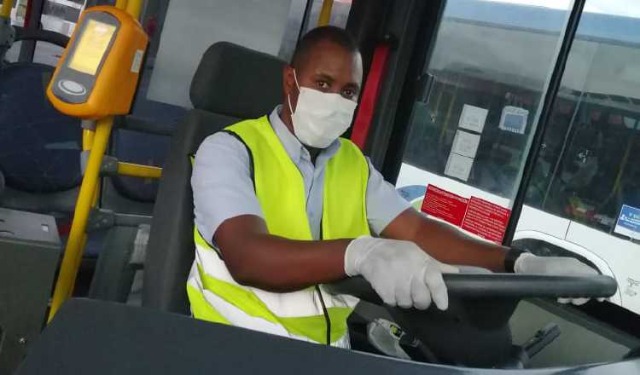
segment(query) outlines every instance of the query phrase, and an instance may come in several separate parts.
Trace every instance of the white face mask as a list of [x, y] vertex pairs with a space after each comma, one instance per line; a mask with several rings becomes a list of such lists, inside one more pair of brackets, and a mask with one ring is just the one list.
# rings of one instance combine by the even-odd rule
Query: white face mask
[[294, 70], [294, 76], [299, 92], [297, 106], [294, 114], [289, 97], [289, 106], [292, 113], [292, 121], [295, 135], [303, 144], [311, 147], [323, 149], [327, 147], [348, 129], [352, 121], [357, 104], [353, 101], [346, 99], [339, 94], [329, 93], [324, 93], [320, 91], [298, 85], [297, 78]]

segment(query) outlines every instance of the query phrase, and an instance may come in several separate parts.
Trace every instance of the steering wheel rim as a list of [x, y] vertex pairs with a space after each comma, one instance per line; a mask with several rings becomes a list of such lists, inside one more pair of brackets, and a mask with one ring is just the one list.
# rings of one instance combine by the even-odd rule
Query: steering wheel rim
[[[499, 298], [508, 299], [541, 298], [603, 298], [610, 297], [617, 292], [617, 282], [612, 277], [601, 275], [585, 277], [571, 276], [554, 276], [511, 274], [504, 274], [444, 274], [443, 277], [450, 297], [465, 299]], [[333, 294], [346, 294], [354, 296], [371, 303], [382, 304], [382, 301], [367, 280], [359, 276], [345, 279], [335, 283], [324, 285], [325, 290]]]

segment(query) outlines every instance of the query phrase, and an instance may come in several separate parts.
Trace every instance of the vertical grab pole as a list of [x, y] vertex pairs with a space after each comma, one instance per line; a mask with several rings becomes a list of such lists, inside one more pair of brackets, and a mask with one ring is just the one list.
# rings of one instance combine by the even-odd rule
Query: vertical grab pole
[[142, 10], [143, 4], [143, 0], [129, 0], [126, 7], [126, 11], [136, 19], [139, 19]]
[[0, 9], [0, 18], [6, 19], [10, 19], [11, 15], [11, 9], [13, 8], [14, 0], [2, 0], [2, 5]]
[[334, 0], [324, 0], [322, 6], [318, 20], [317, 26], [320, 27], [329, 25], [333, 6]]
[[126, 9], [128, 5], [128, 0], [116, 0], [115, 7], [122, 10], [126, 10]]
[[[53, 294], [48, 321], [52, 320], [65, 301], [72, 296], [87, 237], [86, 233], [92, 209], [97, 205], [101, 190], [100, 181], [102, 165], [108, 146], [114, 123], [114, 115], [126, 114], [130, 109], [130, 99], [117, 101], [108, 106], [107, 102], [120, 90], [126, 94], [125, 98], [133, 97], [135, 90], [134, 80], [138, 79], [138, 72], [129, 71], [129, 66], [120, 59], [105, 57], [103, 64], [110, 64], [113, 68], [100, 68], [109, 79], [96, 81], [104, 90], [95, 89], [91, 94], [97, 104], [95, 108], [73, 105], [64, 100], [64, 95], [54, 90], [55, 82], [51, 82], [47, 91], [47, 95], [57, 109], [64, 113], [78, 117], [94, 118], [103, 116], [95, 124], [84, 122], [82, 134], [83, 152], [88, 152], [81, 185], [77, 200], [71, 228]], [[116, 32], [117, 28], [111, 31], [111, 43], [120, 45], [130, 53], [135, 64], [141, 64], [140, 55], [144, 55], [148, 39], [137, 20], [143, 4], [141, 0], [117, 0], [116, 7], [102, 6], [85, 11], [81, 19], [94, 17], [92, 13], [109, 13], [119, 20], [122, 25], [130, 25]], [[60, 80], [60, 75], [70, 74], [65, 69], [70, 68], [62, 62], [58, 67], [53, 79]], [[99, 66], [92, 75], [97, 76]], [[67, 59], [66, 52], [62, 59]], [[106, 48], [102, 54], [108, 53]], [[110, 96], [104, 93], [111, 92]]]
[[109, 116], [97, 122], [90, 153], [80, 189], [73, 218], [71, 229], [65, 250], [58, 279], [55, 286], [48, 321], [53, 318], [65, 300], [71, 296], [82, 254], [83, 246], [86, 241], [86, 230], [90, 212], [95, 201], [100, 175], [101, 164], [106, 151], [113, 125], [113, 117]]

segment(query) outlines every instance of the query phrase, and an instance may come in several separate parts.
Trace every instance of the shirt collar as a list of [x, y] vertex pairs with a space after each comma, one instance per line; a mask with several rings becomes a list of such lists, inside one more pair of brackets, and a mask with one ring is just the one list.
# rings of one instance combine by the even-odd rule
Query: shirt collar
[[[284, 147], [287, 153], [292, 159], [296, 163], [300, 161], [303, 157], [309, 160], [311, 159], [308, 151], [283, 122], [280, 116], [282, 105], [278, 105], [269, 115], [269, 120], [274, 130]], [[318, 160], [322, 159], [327, 160], [333, 156], [338, 150], [340, 146], [339, 140], [334, 140], [326, 149], [322, 150], [318, 156]]]

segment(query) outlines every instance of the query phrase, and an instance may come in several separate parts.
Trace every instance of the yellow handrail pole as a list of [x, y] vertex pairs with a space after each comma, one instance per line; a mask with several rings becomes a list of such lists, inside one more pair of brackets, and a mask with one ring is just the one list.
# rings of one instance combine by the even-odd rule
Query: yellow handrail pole
[[[82, 151], [91, 151], [93, 143], [95, 136], [95, 130], [90, 127], [82, 129]], [[99, 179], [93, 195], [92, 207], [95, 207], [100, 193], [101, 186], [101, 182]], [[81, 249], [85, 249], [88, 238], [86, 232], [85, 232], [81, 241]], [[78, 261], [76, 265], [76, 269], [79, 269], [81, 263], [82, 257], [78, 257]], [[72, 291], [75, 287], [75, 279], [73, 283], [70, 288]], [[83, 121], [89, 121], [88, 119]], [[94, 127], [93, 121], [91, 121]]]
[[[99, 180], [94, 193], [91, 206], [92, 208], [96, 206], [98, 202], [100, 196], [101, 184]], [[88, 236], [85, 230], [83, 234], [81, 241], [81, 249], [82, 253], [86, 247], [86, 244], [88, 240]], [[77, 261], [75, 265], [75, 269], [79, 271], [82, 261], [82, 256], [78, 256]], [[71, 298], [72, 292], [75, 288], [75, 282], [77, 281], [77, 277], [73, 279], [73, 282], [70, 288], [69, 298], [70, 296]]]
[[128, 5], [128, 0], [116, 0], [115, 7], [122, 10], [126, 10], [126, 9]]
[[162, 172], [162, 168], [157, 167], [124, 162], [118, 162], [117, 171], [118, 175], [129, 176], [134, 177], [145, 178], [160, 179]]
[[143, 4], [143, 0], [129, 0], [127, 4], [126, 9], [127, 13], [128, 13], [136, 19], [139, 19]]
[[87, 151], [91, 150], [93, 143], [95, 133], [93, 130], [83, 129], [82, 134], [82, 149], [83, 151]]
[[83, 127], [82, 132], [82, 150], [87, 151], [91, 150], [93, 144], [93, 140], [95, 135], [95, 121], [91, 120], [83, 120], [82, 123]]
[[329, 25], [332, 12], [332, 8], [333, 6], [334, 0], [324, 0], [322, 6], [318, 20], [317, 26], [319, 27], [321, 26], [325, 26]]
[[0, 18], [9, 19], [11, 16], [11, 9], [13, 8], [14, 0], [2, 0], [2, 6], [0, 9]]
[[91, 209], [95, 199], [99, 180], [102, 161], [108, 145], [110, 135], [113, 125], [113, 117], [108, 117], [97, 121], [92, 148], [90, 153], [77, 200], [71, 228], [53, 295], [49, 317], [49, 322], [53, 318], [65, 300], [70, 297], [77, 274], [79, 262], [83, 249], [83, 244], [86, 240], [86, 229]]

